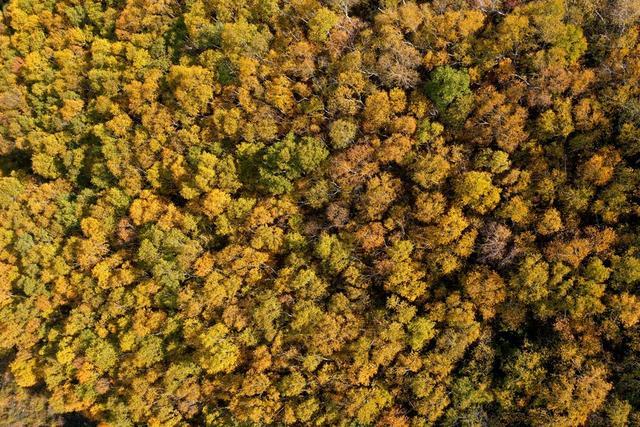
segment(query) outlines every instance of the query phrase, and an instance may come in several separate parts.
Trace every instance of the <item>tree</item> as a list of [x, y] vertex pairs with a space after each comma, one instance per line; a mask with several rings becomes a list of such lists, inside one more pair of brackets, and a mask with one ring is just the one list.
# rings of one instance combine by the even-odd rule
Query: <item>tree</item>
[[36, 367], [36, 360], [32, 358], [27, 354], [21, 354], [12, 362], [10, 367], [16, 383], [17, 384], [22, 387], [30, 387], [36, 385], [38, 381], [38, 378], [35, 371]]
[[609, 13], [614, 24], [624, 27], [632, 23], [640, 17], [640, 9], [636, 3], [628, 0], [616, 0], [613, 6], [610, 10]]
[[327, 234], [322, 234], [315, 249], [317, 256], [321, 258], [326, 267], [332, 272], [336, 274], [339, 273], [346, 268], [349, 262], [349, 253], [348, 249], [336, 236]]
[[339, 149], [344, 148], [351, 144], [354, 140], [356, 135], [357, 129], [357, 125], [347, 120], [340, 119], [332, 123], [330, 131], [330, 136], [333, 147]]
[[428, 189], [442, 184], [447, 177], [451, 166], [445, 157], [437, 154], [433, 155], [428, 154], [418, 158], [412, 166], [413, 171], [413, 180], [424, 188]]
[[434, 323], [427, 319], [423, 318], [416, 318], [408, 325], [409, 339], [409, 345], [414, 350], [419, 350], [423, 348], [425, 344], [435, 336]]
[[507, 201], [500, 211], [500, 216], [507, 218], [513, 222], [517, 224], [523, 224], [529, 222], [529, 208], [523, 198], [519, 196], [515, 196], [508, 201]]
[[298, 372], [294, 372], [283, 378], [280, 386], [282, 391], [283, 395], [288, 396], [294, 396], [298, 395], [303, 392], [306, 382], [304, 376]]
[[553, 208], [548, 208], [544, 213], [540, 219], [537, 225], [537, 229], [540, 234], [545, 235], [549, 235], [558, 231], [562, 228], [562, 221], [560, 213], [557, 209]]
[[422, 280], [426, 274], [420, 267], [420, 265], [411, 259], [411, 254], [414, 248], [411, 241], [398, 241], [391, 247], [386, 250], [388, 257], [389, 258], [379, 261], [376, 267], [380, 272], [386, 276], [384, 285], [387, 290], [396, 293], [410, 301], [413, 301], [423, 296], [427, 288], [427, 283]]
[[201, 347], [201, 352], [199, 360], [202, 367], [210, 374], [214, 374], [222, 372], [231, 372], [235, 368], [239, 361], [241, 354], [238, 347], [228, 335], [229, 331], [225, 325], [219, 323], [204, 331], [199, 336], [199, 340]]
[[372, 220], [380, 219], [390, 204], [392, 203], [399, 193], [401, 184], [399, 180], [387, 173], [383, 173], [374, 177], [369, 183], [366, 191], [363, 197], [363, 203], [361, 209], [365, 212], [367, 217]]
[[470, 87], [470, 79], [468, 73], [463, 70], [457, 70], [449, 66], [437, 67], [431, 74], [425, 88], [426, 93], [438, 109], [442, 111], [449, 106], [455, 101], [459, 100], [471, 94]]
[[[388, 25], [381, 25], [377, 30], [377, 39], [373, 42], [381, 51], [377, 58], [376, 67], [378, 74], [384, 83], [390, 87], [396, 87], [409, 88], [415, 86], [419, 79], [419, 75], [416, 69], [420, 63], [421, 58], [420, 53], [415, 47], [406, 42], [403, 34], [396, 26]], [[404, 16], [408, 18], [408, 7], [402, 8], [405, 12]]]
[[354, 416], [358, 422], [366, 424], [373, 422], [378, 416], [383, 408], [390, 404], [391, 396], [385, 389], [377, 387], [371, 388], [360, 388], [352, 390], [348, 394], [350, 403], [347, 408], [347, 412], [350, 416]]
[[377, 130], [387, 124], [390, 118], [391, 112], [391, 108], [389, 98], [387, 92], [383, 91], [375, 91], [366, 98], [364, 113], [364, 122], [363, 127], [365, 131], [372, 132]]
[[621, 160], [619, 153], [614, 149], [610, 147], [605, 147], [595, 154], [581, 166], [581, 175], [584, 180], [595, 185], [600, 186], [604, 185], [612, 179], [614, 173], [615, 167]]
[[548, 268], [548, 264], [538, 256], [533, 255], [525, 258], [520, 264], [516, 274], [510, 279], [510, 284], [517, 289], [517, 296], [523, 303], [528, 304], [537, 302], [547, 297], [549, 292], [548, 283], [549, 275]]
[[173, 66], [170, 71], [168, 78], [169, 82], [172, 86], [174, 95], [177, 101], [187, 114], [192, 115], [196, 115], [205, 112], [213, 95], [211, 84], [213, 77], [208, 69], [197, 66], [188, 67], [184, 66]]
[[423, 222], [428, 223], [434, 222], [436, 220], [444, 213], [446, 205], [446, 198], [440, 193], [421, 193], [417, 196], [415, 204], [416, 210], [414, 214], [417, 219]]
[[620, 257], [615, 257], [613, 261], [613, 272], [615, 280], [623, 284], [630, 285], [640, 281], [640, 258], [629, 253]]
[[627, 328], [631, 327], [640, 321], [640, 302], [636, 296], [625, 292], [612, 298], [611, 305], [614, 311], [617, 315], [620, 322]]
[[284, 139], [266, 148], [260, 149], [254, 146], [245, 146], [247, 163], [247, 174], [258, 174], [257, 182], [260, 187], [273, 194], [281, 194], [290, 191], [292, 187], [291, 180], [299, 178], [303, 175], [313, 171], [328, 156], [328, 152], [323, 142], [317, 138], [307, 137], [296, 139], [294, 133], [289, 133]]
[[500, 275], [485, 268], [473, 270], [465, 276], [463, 283], [465, 291], [468, 295], [481, 314], [486, 319], [490, 319], [494, 317], [499, 306], [505, 299], [507, 295], [504, 282]]
[[308, 37], [311, 41], [319, 43], [325, 42], [331, 29], [337, 25], [339, 21], [339, 17], [329, 9], [321, 6], [315, 13], [309, 22], [308, 27], [309, 25]]
[[455, 186], [455, 192], [462, 206], [469, 206], [479, 213], [485, 213], [494, 209], [500, 200], [500, 190], [492, 185], [491, 175], [486, 172], [481, 172], [474, 171], [464, 173]]

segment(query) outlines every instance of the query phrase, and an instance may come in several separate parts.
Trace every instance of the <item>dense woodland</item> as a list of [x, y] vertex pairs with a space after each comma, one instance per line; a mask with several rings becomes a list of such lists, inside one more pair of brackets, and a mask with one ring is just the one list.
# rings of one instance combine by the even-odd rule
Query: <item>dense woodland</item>
[[81, 422], [110, 426], [465, 426], [640, 426], [640, 0], [10, 0], [0, 4], [0, 426], [54, 426]]

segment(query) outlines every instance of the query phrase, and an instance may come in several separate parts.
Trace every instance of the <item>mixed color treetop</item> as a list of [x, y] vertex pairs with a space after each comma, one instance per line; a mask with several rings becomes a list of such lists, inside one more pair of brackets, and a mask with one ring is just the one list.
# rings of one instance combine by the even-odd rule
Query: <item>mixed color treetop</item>
[[80, 419], [102, 426], [459, 426], [640, 426], [640, 0], [8, 0], [0, 5], [0, 426], [56, 426]]

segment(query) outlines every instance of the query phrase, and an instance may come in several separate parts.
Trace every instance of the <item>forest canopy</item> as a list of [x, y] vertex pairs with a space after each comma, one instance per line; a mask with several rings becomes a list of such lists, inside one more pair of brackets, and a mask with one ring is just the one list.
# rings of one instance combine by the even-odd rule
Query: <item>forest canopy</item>
[[10, 0], [1, 2], [0, 39], [0, 426], [98, 425], [103, 426], [249, 426], [274, 425], [414, 427], [439, 426], [640, 426], [640, 0]]

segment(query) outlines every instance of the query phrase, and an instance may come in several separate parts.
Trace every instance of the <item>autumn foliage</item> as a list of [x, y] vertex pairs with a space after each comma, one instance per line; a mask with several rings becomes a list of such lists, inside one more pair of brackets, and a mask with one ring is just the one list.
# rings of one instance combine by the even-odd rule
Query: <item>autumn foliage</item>
[[81, 422], [104, 426], [458, 426], [640, 426], [640, 4], [639, 0], [1, 0], [0, 41], [0, 426], [56, 426]]

